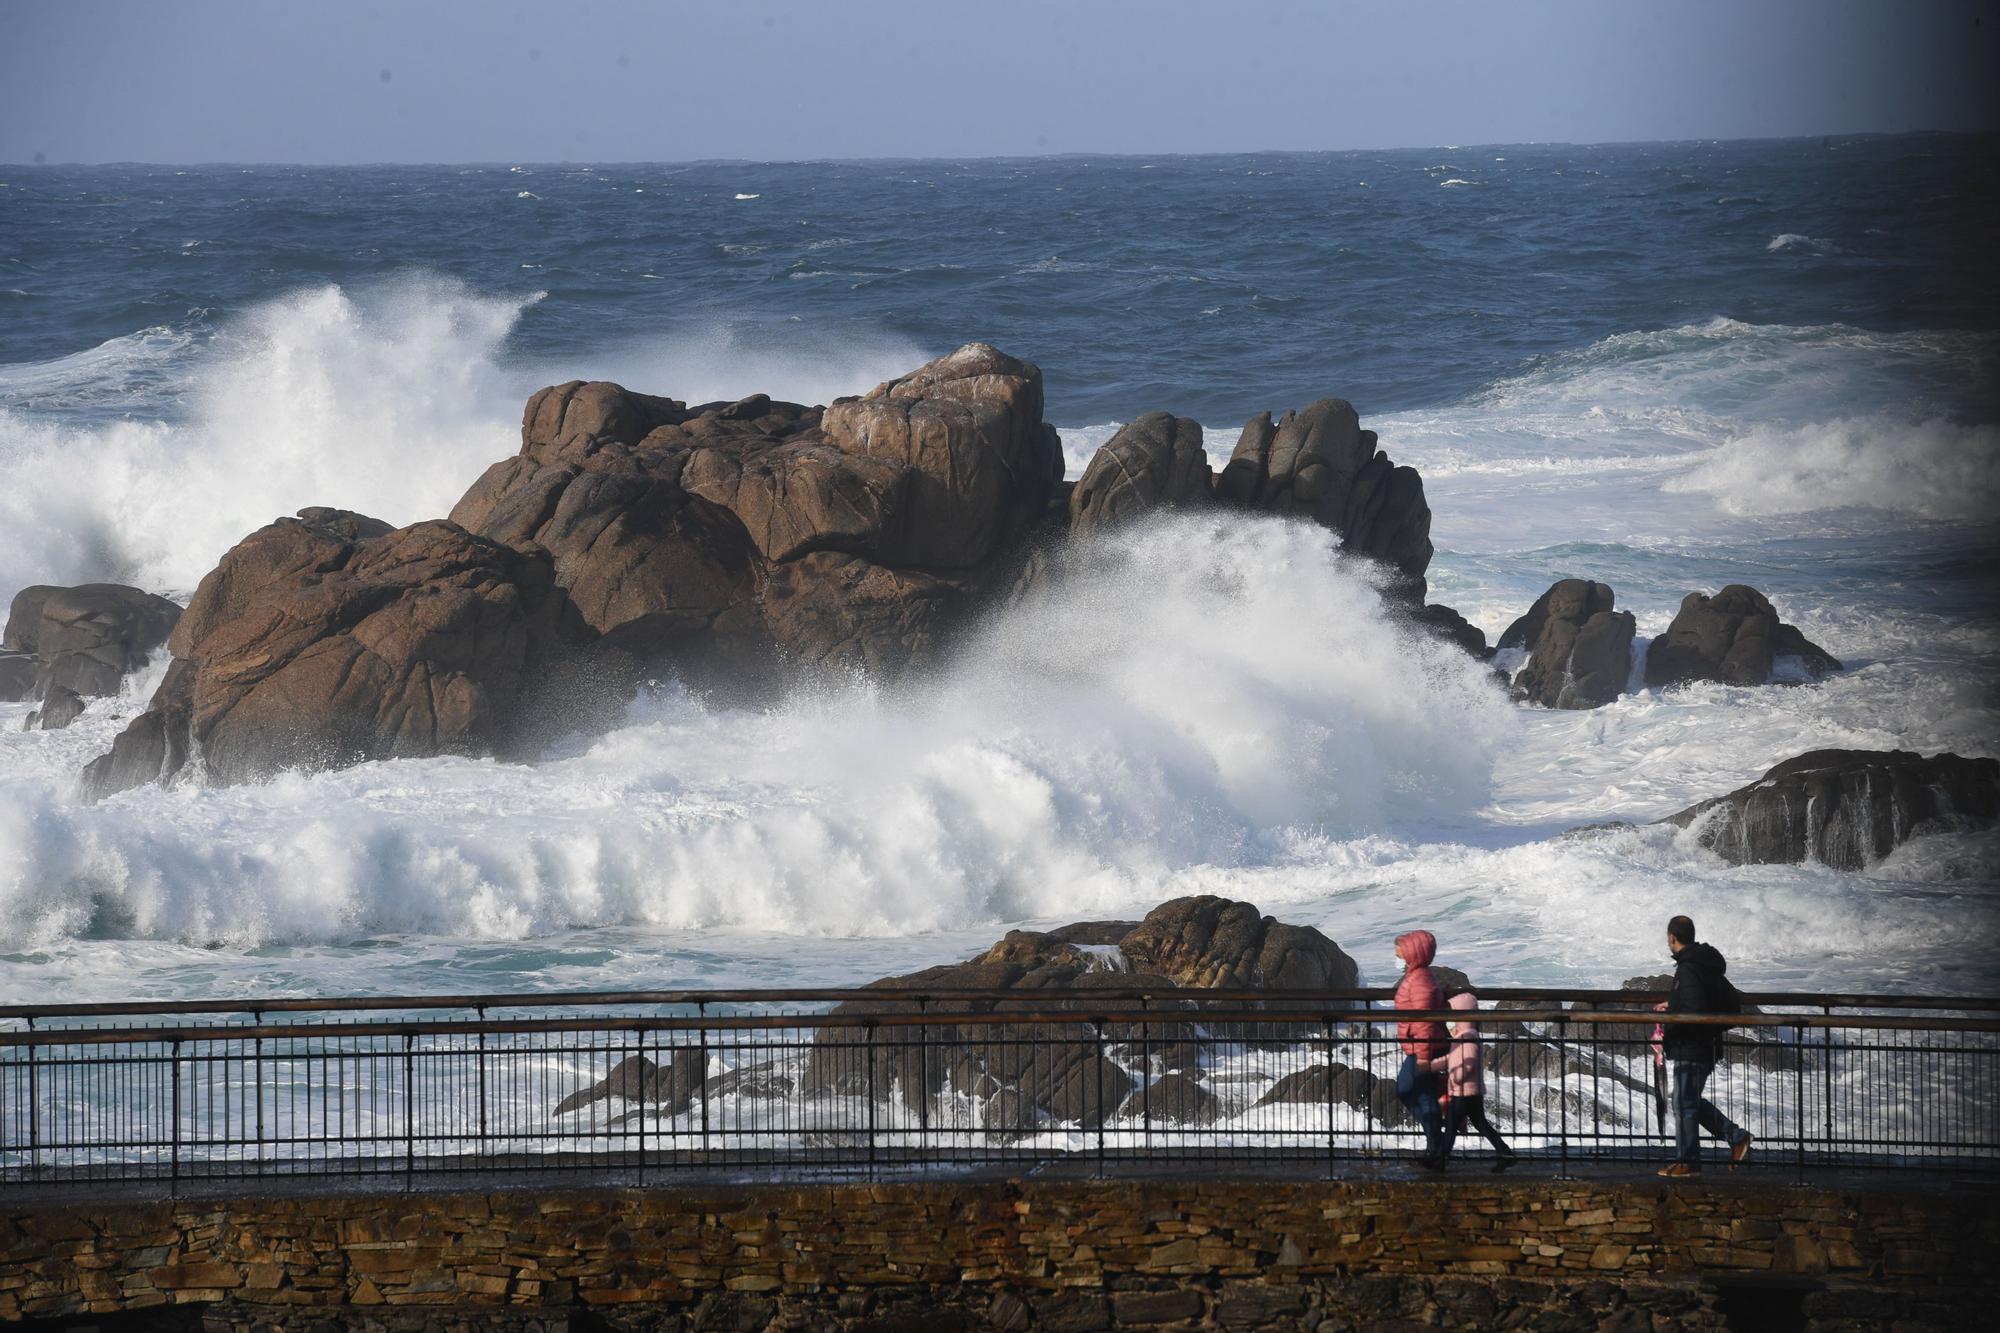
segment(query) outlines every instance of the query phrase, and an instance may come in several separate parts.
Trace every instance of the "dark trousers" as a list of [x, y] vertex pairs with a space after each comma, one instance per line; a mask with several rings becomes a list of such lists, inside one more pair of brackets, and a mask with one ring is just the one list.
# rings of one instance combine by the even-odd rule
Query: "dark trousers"
[[1676, 1115], [1676, 1160], [1699, 1170], [1700, 1165], [1699, 1130], [1703, 1129], [1733, 1146], [1748, 1138], [1746, 1132], [1723, 1115], [1702, 1093], [1715, 1065], [1713, 1061], [1675, 1059], [1670, 1061], [1672, 1072], [1673, 1103]]
[[1449, 1152], [1469, 1124], [1479, 1132], [1500, 1155], [1510, 1157], [1515, 1154], [1484, 1114], [1483, 1095], [1452, 1096], [1449, 1105], [1449, 1128], [1445, 1138], [1445, 1151]]
[[1418, 1069], [1416, 1057], [1407, 1055], [1398, 1075], [1396, 1087], [1398, 1099], [1417, 1119], [1423, 1128], [1426, 1140], [1426, 1152], [1439, 1156], [1446, 1150], [1438, 1092], [1439, 1075]]

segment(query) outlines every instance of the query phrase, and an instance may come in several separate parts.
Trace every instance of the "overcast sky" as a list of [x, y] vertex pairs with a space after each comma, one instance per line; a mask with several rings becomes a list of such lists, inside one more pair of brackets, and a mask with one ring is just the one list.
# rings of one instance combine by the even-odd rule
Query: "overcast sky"
[[1985, 0], [1371, 0], [1367, 4], [1085, 0], [789, 2], [785, 0], [566, 0], [0, 0], [0, 161], [357, 162], [757, 159], [1396, 147], [1446, 144], [1752, 137], [1995, 127], [1993, 76], [2000, 6]]

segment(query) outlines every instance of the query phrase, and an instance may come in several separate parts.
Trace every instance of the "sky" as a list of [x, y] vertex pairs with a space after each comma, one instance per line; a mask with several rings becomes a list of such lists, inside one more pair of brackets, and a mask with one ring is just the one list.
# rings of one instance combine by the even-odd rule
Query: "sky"
[[0, 162], [278, 162], [299, 163], [754, 160], [1341, 149], [1551, 141], [1603, 142], [1994, 128], [2000, 5], [1987, 0], [1430, 0], [1413, 3], [1074, 0], [794, 2], [790, 0], [403, 0], [0, 0]]

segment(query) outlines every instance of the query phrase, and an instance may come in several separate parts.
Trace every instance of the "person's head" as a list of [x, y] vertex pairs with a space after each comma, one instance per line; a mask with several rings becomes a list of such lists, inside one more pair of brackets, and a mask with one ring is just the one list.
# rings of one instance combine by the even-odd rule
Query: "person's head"
[[1694, 923], [1687, 915], [1676, 915], [1667, 923], [1667, 933], [1670, 951], [1677, 954], [1685, 947], [1694, 943], [1696, 939]]
[[1435, 957], [1437, 945], [1434, 933], [1424, 930], [1413, 930], [1397, 936], [1395, 943], [1396, 956], [1406, 968], [1424, 967], [1429, 965]]

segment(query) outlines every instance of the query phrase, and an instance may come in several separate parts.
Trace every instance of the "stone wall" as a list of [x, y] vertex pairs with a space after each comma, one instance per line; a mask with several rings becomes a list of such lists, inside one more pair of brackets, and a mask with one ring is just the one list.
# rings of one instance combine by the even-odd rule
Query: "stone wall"
[[393, 1194], [13, 1207], [0, 1216], [0, 1320], [146, 1312], [210, 1329], [343, 1327], [388, 1329], [969, 1328], [1339, 1328], [1401, 1322], [1462, 1327], [1728, 1327], [1733, 1282], [1758, 1283], [1826, 1329], [1873, 1326], [1871, 1309], [1906, 1326], [1954, 1326], [1994, 1299], [1993, 1256], [2000, 1251], [1999, 1187], [1841, 1190], [1723, 1182], [1695, 1184], [1529, 1179], [1304, 1182], [1250, 1177], [1237, 1180], [1004, 1181]]

